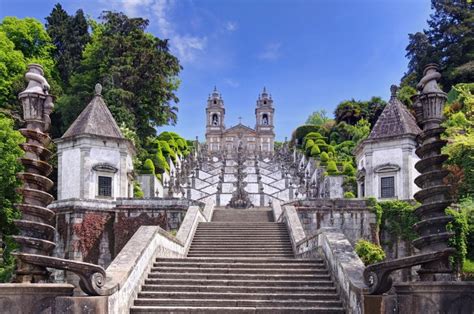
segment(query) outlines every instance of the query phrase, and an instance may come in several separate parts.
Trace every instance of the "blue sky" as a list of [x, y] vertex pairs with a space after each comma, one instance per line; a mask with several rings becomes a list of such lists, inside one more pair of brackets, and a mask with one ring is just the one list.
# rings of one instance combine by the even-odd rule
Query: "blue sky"
[[[276, 111], [275, 120], [277, 138], [281, 140], [290, 135], [293, 129], [304, 122], [312, 111], [324, 109], [331, 115], [339, 102], [352, 98], [364, 100], [374, 96], [389, 98], [389, 85], [398, 83], [406, 68], [405, 48], [408, 43], [408, 34], [427, 28], [426, 21], [431, 13], [430, 0], [327, 0], [323, 1], [281, 0], [210, 0], [206, 1], [188, 0], [72, 0], [60, 2], [70, 14], [81, 8], [90, 16], [97, 18], [102, 10], [120, 10], [131, 16], [141, 16], [150, 19], [148, 31], [161, 38], [169, 38], [172, 51], [179, 57], [184, 68], [180, 76], [182, 82], [178, 92], [180, 98], [178, 120], [176, 127], [165, 127], [158, 130], [173, 130], [188, 138], [194, 138], [197, 134], [202, 140], [205, 132], [205, 106], [208, 95], [216, 85], [223, 96], [226, 108], [226, 127], [238, 123], [238, 117], [242, 116], [242, 123], [253, 127], [255, 123], [254, 110], [257, 97], [265, 85], [273, 97]], [[21, 17], [34, 17], [44, 21], [57, 1], [0, 0], [0, 18], [11, 15]]]

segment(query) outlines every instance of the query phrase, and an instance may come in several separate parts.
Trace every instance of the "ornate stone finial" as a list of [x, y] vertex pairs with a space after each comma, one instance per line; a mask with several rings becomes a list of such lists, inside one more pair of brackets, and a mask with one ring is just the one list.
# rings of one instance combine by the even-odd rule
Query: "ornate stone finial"
[[25, 75], [26, 80], [28, 81], [28, 85], [26, 89], [18, 95], [21, 99], [25, 95], [33, 93], [42, 94], [44, 95], [48, 93], [50, 86], [47, 81], [44, 77], [44, 72], [42, 66], [38, 64], [28, 64], [28, 71]]
[[391, 85], [390, 89], [391, 93], [391, 98], [395, 98], [397, 93], [398, 89], [397, 85]]
[[102, 85], [98, 83], [95, 86], [95, 95], [97, 96], [101, 96], [102, 90]]
[[266, 92], [266, 87], [264, 86], [263, 90], [263, 94], [267, 93]]
[[422, 92], [425, 93], [442, 92], [437, 83], [437, 81], [441, 78], [441, 74], [438, 71], [438, 65], [433, 63], [426, 65], [426, 66], [423, 73], [423, 77], [417, 85], [417, 89]]

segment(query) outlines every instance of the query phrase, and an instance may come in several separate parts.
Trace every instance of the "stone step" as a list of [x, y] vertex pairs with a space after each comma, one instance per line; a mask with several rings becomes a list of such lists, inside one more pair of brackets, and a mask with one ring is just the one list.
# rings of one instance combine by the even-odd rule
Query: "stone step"
[[234, 262], [230, 263], [214, 261], [215, 262], [176, 262], [161, 261], [153, 263], [153, 267], [190, 267], [213, 268], [249, 268], [256, 269], [254, 268], [265, 269], [278, 269], [282, 268], [284, 269], [288, 268], [307, 269], [318, 269], [326, 267], [323, 262], [305, 263], [262, 263], [240, 262]]
[[291, 243], [280, 243], [272, 244], [262, 243], [261, 245], [245, 244], [234, 243], [218, 244], [212, 244], [206, 243], [208, 244], [193, 243], [193, 244], [190, 249], [206, 249], [210, 248], [223, 249], [243, 249], [243, 250], [257, 247], [261, 248], [270, 249], [274, 248], [279, 249], [287, 249], [292, 250], [292, 248]]
[[328, 314], [342, 314], [346, 311], [341, 307], [321, 307], [323, 306], [315, 307], [293, 307], [289, 308], [285, 307], [228, 307], [188, 306], [132, 306], [129, 313], [161, 313], [165, 314], [174, 313], [172, 314], [181, 313], [199, 313], [203, 314], [208, 313], [228, 313], [251, 314], [291, 314], [296, 313], [300, 314], [313, 313], [317, 314], [321, 313]]
[[332, 281], [328, 279], [297, 280], [299, 281], [291, 280], [274, 280], [270, 281], [254, 280], [237, 280], [209, 279], [171, 278], [161, 278], [159, 277], [155, 279], [151, 278], [145, 279], [145, 285], [179, 285], [206, 286], [235, 286], [258, 287], [265, 287], [269, 286], [274, 287], [309, 287], [307, 288], [316, 287], [335, 287]]
[[277, 249], [269, 250], [271, 249], [264, 250], [260, 250], [250, 249], [246, 250], [238, 249], [240, 250], [234, 249], [235, 250], [230, 249], [224, 250], [215, 250], [210, 248], [208, 249], [191, 249], [188, 253], [189, 257], [196, 254], [207, 254], [211, 257], [216, 255], [229, 254], [264, 254], [268, 255], [275, 254], [281, 255], [282, 254], [293, 256], [293, 251], [289, 249]]
[[287, 246], [282, 245], [262, 246], [261, 247], [257, 246], [236, 246], [228, 245], [224, 246], [210, 245], [202, 245], [196, 246], [192, 245], [190, 250], [194, 250], [194, 251], [198, 250], [211, 251], [224, 251], [226, 250], [239, 251], [239, 250], [248, 252], [249, 251], [253, 251], [260, 252], [264, 251], [281, 250], [288, 250], [292, 252], [293, 252], [293, 249], [291, 245], [285, 245]]
[[246, 246], [251, 245], [249, 246], [271, 245], [291, 245], [291, 241], [290, 240], [286, 241], [278, 240], [269, 241], [259, 240], [246, 239], [240, 240], [221, 240], [216, 239], [212, 240], [205, 240], [193, 241], [192, 244], [197, 244], [201, 245], [205, 244], [210, 245], [217, 245], [215, 246], [222, 245], [220, 246], [227, 245], [241, 245]]
[[174, 273], [170, 272], [165, 273], [159, 272], [152, 272], [148, 274], [148, 278], [151, 279], [157, 278], [164, 279], [198, 279], [221, 280], [262, 280], [268, 282], [281, 280], [286, 281], [290, 280], [295, 281], [322, 280], [329, 280], [330, 278], [329, 274], [299, 274], [295, 275], [291, 274], [241, 274], [225, 273], [221, 274], [209, 273], [182, 273], [178, 272]]
[[139, 298], [135, 300], [134, 305], [141, 306], [208, 306], [231, 307], [287, 307], [316, 307], [320, 306], [330, 308], [340, 308], [342, 305], [339, 300], [255, 300], [251, 299], [237, 300], [201, 299], [177, 299], [143, 298]]
[[281, 232], [288, 233], [287, 229], [281, 228], [252, 228], [224, 228], [226, 227], [220, 228], [210, 228], [204, 227], [206, 228], [197, 228], [196, 232], [225, 232], [230, 232], [228, 231], [237, 232]]
[[333, 286], [313, 286], [309, 287], [287, 286], [256, 286], [252, 287], [246, 286], [222, 286], [214, 285], [216, 286], [188, 285], [146, 285], [148, 284], [142, 286], [142, 291], [160, 291], [183, 292], [216, 292], [253, 293], [303, 293], [336, 293], [337, 289]]
[[227, 264], [236, 263], [241, 263], [264, 264], [277, 264], [286, 263], [305, 264], [320, 263], [324, 262], [322, 258], [308, 259], [283, 258], [256, 259], [252, 259], [250, 258], [246, 259], [238, 258], [240, 259], [231, 258], [215, 260], [214, 258], [161, 258], [156, 258], [156, 262], [168, 262], [191, 263], [223, 263]]
[[232, 239], [265, 239], [272, 240], [270, 239], [281, 240], [279, 239], [284, 240], [289, 239], [289, 236], [280, 234], [281, 235], [273, 235], [257, 234], [249, 235], [229, 234], [211, 235], [207, 234], [196, 234], [194, 239], [199, 239], [199, 240], [207, 238], [213, 239], [215, 237], [216, 241], [218, 239], [223, 239], [227, 238]]
[[254, 222], [256, 221], [246, 223], [227, 221], [229, 222], [210, 221], [212, 222], [200, 222], [197, 227], [222, 227], [226, 226], [233, 227], [276, 227], [274, 226], [282, 227], [286, 227], [286, 223], [264, 222]]
[[301, 292], [285, 293], [266, 293], [268, 292], [254, 293], [217, 292], [173, 292], [149, 291], [143, 292], [144, 291], [138, 293], [138, 299], [165, 299], [163, 298], [171, 299], [200, 299], [205, 300], [209, 299], [220, 300], [245, 300], [247, 299], [256, 300], [318, 300], [339, 301], [339, 297], [337, 293], [325, 293], [321, 292], [317, 293], [305, 293]]
[[226, 230], [228, 231], [222, 230], [196, 230], [196, 236], [203, 235], [239, 235], [243, 236], [258, 235], [265, 235], [270, 236], [279, 235], [288, 236], [288, 231], [284, 230]]
[[233, 258], [237, 257], [248, 258], [289, 258], [294, 257], [294, 254], [287, 254], [279, 253], [281, 254], [273, 253], [262, 253], [258, 254], [254, 253], [211, 253], [213, 254], [207, 253], [189, 253], [188, 256], [191, 257], [198, 257], [229, 258]]
[[309, 268], [304, 269], [296, 268], [275, 268], [271, 269], [253, 268], [219, 268], [189, 267], [152, 267], [150, 272], [154, 272], [167, 273], [165, 272], [176, 273], [178, 272], [183, 273], [201, 273], [224, 274], [304, 274], [308, 275], [315, 274], [327, 274], [327, 270], [324, 268]]

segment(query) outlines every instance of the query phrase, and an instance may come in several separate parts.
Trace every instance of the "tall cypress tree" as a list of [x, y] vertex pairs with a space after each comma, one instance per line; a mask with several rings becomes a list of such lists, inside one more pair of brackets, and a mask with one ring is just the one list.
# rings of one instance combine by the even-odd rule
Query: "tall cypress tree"
[[82, 56], [82, 52], [85, 46], [90, 40], [87, 21], [82, 10], [78, 10], [74, 16], [69, 16], [59, 3], [56, 4], [51, 13], [47, 18], [46, 29], [56, 47], [54, 57], [57, 64], [57, 68], [64, 87], [67, 87], [71, 76], [78, 67]]

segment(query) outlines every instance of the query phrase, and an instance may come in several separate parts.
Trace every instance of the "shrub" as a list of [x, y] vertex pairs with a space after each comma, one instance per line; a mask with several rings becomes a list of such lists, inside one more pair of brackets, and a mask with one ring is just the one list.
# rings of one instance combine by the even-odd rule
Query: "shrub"
[[292, 137], [290, 143], [291, 146], [295, 146], [295, 145], [299, 147], [303, 144], [303, 140], [306, 135], [311, 132], [317, 132], [321, 131], [319, 126], [311, 125], [302, 125], [295, 129], [295, 130], [292, 135]]
[[145, 174], [155, 174], [155, 167], [152, 160], [150, 159], [146, 159], [142, 167], [142, 173]]
[[134, 197], [137, 198], [142, 198], [144, 197], [144, 193], [139, 183], [140, 182], [134, 182], [133, 188], [134, 192]]
[[170, 171], [170, 167], [165, 157], [161, 154], [157, 153], [155, 157], [155, 174], [161, 173], [168, 172]]
[[307, 149], [312, 147], [314, 145], [314, 141], [311, 139], [307, 139], [305, 142], [304, 147], [306, 151]]
[[350, 199], [355, 198], [355, 196], [353, 192], [344, 192], [344, 198], [346, 199]]
[[321, 152], [318, 145], [313, 145], [311, 149], [310, 156], [315, 157], [319, 156]]
[[343, 174], [347, 175], [348, 176], [354, 176], [356, 171], [352, 164], [353, 163], [347, 162], [346, 161], [343, 165]]
[[335, 175], [339, 174], [339, 172], [337, 168], [336, 164], [334, 160], [329, 160], [327, 164], [327, 169], [326, 169], [329, 175]]
[[315, 140], [320, 139], [324, 139], [324, 137], [318, 132], [312, 132], [308, 133], [305, 137], [305, 139], [310, 139]]
[[358, 255], [366, 266], [372, 264], [380, 262], [384, 260], [386, 256], [385, 253], [381, 247], [369, 241], [362, 239], [356, 242], [355, 250]]
[[327, 154], [328, 153], [323, 151], [320, 155], [321, 162], [326, 162], [326, 164], [329, 160], [329, 155]]

